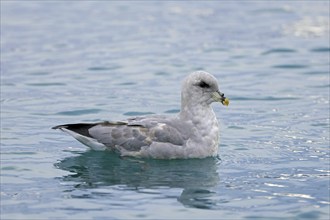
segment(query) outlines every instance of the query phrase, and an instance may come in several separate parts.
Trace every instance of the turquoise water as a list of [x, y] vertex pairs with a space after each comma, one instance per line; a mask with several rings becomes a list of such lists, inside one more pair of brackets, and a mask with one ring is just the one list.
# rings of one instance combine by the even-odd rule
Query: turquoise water
[[[252, 219], [263, 217], [269, 219], [327, 219], [329, 212], [329, 88], [329, 1], [229, 2], [121, 2], [89, 1], [83, 2], [1, 1], [1, 219]], [[218, 77], [221, 89], [231, 101], [230, 107], [213, 104], [221, 125], [221, 142], [219, 148], [219, 157], [200, 160], [174, 160], [170, 161], [123, 159], [109, 152], [92, 152], [65, 134], [50, 129], [54, 124], [118, 120], [137, 115], [150, 114], [174, 114], [179, 111], [181, 81], [188, 73], [202, 68]]]

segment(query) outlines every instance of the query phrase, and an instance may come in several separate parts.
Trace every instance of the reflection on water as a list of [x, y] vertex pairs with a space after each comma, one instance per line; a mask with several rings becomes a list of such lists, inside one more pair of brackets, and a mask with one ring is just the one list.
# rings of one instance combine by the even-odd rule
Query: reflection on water
[[217, 172], [217, 165], [220, 161], [216, 158], [197, 159], [185, 160], [153, 160], [126, 158], [121, 158], [110, 152], [104, 152], [88, 151], [72, 157], [65, 158], [54, 165], [58, 168], [68, 171], [72, 173], [61, 178], [63, 182], [75, 182], [73, 190], [89, 189], [107, 186], [120, 186], [127, 190], [133, 190], [167, 188], [171, 188], [182, 189], [182, 192], [177, 199], [182, 204], [189, 207], [212, 209], [216, 202], [211, 199], [213, 195], [212, 190], [219, 182], [219, 176]]

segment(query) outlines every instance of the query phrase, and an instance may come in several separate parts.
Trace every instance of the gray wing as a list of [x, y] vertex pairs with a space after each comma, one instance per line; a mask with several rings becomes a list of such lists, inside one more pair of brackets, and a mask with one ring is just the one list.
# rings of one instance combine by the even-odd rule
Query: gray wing
[[150, 146], [153, 142], [169, 143], [175, 145], [184, 145], [187, 139], [189, 131], [187, 133], [187, 126], [185, 126], [175, 118], [169, 118], [165, 116], [151, 116], [147, 117], [143, 117], [131, 118], [124, 122], [119, 122], [115, 123], [107, 122], [96, 124], [88, 129], [88, 132], [90, 136], [108, 147], [115, 149], [117, 145], [128, 151], [139, 151], [144, 146]]

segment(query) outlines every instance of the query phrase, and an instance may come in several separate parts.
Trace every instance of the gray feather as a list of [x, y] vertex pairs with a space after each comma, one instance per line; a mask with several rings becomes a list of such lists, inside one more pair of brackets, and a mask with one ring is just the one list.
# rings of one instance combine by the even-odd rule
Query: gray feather
[[179, 123], [174, 123], [175, 118], [170, 118], [163, 116], [158, 116], [154, 117], [144, 117], [130, 118], [127, 122], [113, 123], [110, 122], [94, 124], [95, 125], [88, 129], [89, 135], [98, 141], [98, 142], [102, 143], [108, 147], [115, 149], [116, 146], [120, 146], [126, 150], [133, 151], [138, 151], [144, 146], [149, 146], [153, 142], [157, 142], [170, 143], [176, 145], [183, 145], [187, 137], [180, 132], [180, 128], [173, 124], [180, 125]]

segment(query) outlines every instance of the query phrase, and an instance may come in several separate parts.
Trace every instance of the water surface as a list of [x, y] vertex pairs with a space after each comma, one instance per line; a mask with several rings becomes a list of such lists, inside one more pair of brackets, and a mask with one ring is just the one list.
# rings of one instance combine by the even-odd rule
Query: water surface
[[[77, 2], [1, 1], [1, 219], [253, 219], [257, 218], [278, 219], [327, 219], [329, 215], [329, 49], [329, 1], [308, 2], [212, 2], [113, 2], [95, 1]], [[203, 69], [218, 77], [221, 89], [231, 101], [229, 108], [214, 104], [214, 109], [221, 125], [221, 142], [219, 146], [219, 158], [162, 161], [121, 158], [109, 152], [91, 152], [70, 137], [50, 128], [56, 124], [108, 120], [118, 120], [133, 116], [147, 114], [175, 114], [179, 111], [181, 81], [190, 72]]]

